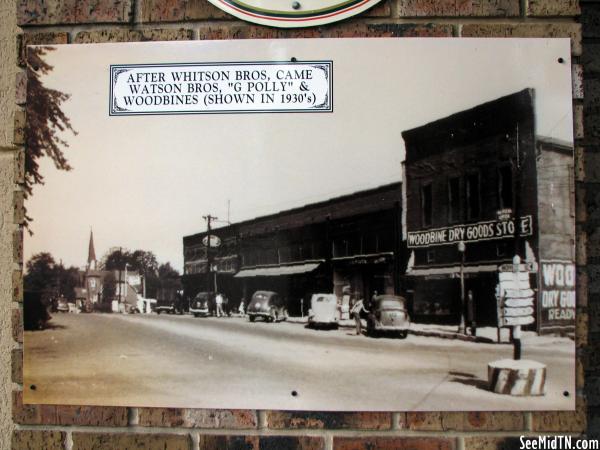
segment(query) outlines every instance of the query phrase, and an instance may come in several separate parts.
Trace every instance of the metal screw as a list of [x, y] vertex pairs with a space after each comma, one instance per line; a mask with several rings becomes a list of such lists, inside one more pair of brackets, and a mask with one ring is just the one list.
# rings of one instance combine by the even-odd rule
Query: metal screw
[[294, 1], [292, 4], [292, 8], [295, 10], [296, 10], [300, 9], [301, 5], [298, 1]]

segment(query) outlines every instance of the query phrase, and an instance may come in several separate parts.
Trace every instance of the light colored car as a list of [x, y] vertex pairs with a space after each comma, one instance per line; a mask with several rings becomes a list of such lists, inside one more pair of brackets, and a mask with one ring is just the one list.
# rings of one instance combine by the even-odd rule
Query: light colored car
[[406, 299], [400, 296], [388, 295], [381, 295], [374, 298], [369, 308], [370, 312], [367, 318], [367, 334], [372, 335], [379, 332], [392, 332], [397, 333], [401, 338], [406, 338], [410, 325], [410, 319], [406, 305]]
[[311, 298], [311, 305], [308, 316], [308, 325], [311, 327], [331, 327], [336, 328], [339, 326], [340, 314], [340, 305], [337, 296], [334, 294], [327, 294], [321, 293], [319, 294], [313, 294]]
[[274, 322], [282, 320], [286, 320], [288, 315], [287, 310], [287, 306], [284, 301], [284, 300], [278, 293], [270, 291], [256, 291], [253, 295], [246, 312], [250, 322], [254, 322], [257, 317], [262, 317], [265, 321]]

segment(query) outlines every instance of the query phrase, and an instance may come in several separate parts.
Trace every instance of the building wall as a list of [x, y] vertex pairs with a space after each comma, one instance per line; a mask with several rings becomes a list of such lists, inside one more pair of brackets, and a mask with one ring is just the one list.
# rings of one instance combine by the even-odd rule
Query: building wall
[[[596, 167], [600, 139], [598, 109], [591, 101], [600, 97], [599, 72], [594, 56], [600, 34], [593, 29], [600, 17], [600, 4], [591, 2], [582, 4], [589, 13], [584, 57], [586, 62], [586, 141], [582, 129], [584, 103], [581, 89], [581, 30], [578, 24], [579, 4], [572, 0], [518, 1], [385, 0], [379, 6], [357, 18], [338, 24], [311, 29], [284, 31], [242, 23], [220, 12], [204, 1], [130, 0], [80, 1], [0, 0], [1, 23], [0, 32], [2, 107], [0, 111], [0, 146], [23, 143], [20, 131], [13, 139], [11, 116], [15, 117], [19, 130], [24, 118], [21, 108], [14, 105], [15, 41], [37, 43], [115, 42], [148, 40], [304, 37], [410, 36], [469, 37], [571, 37], [576, 76], [574, 96], [577, 137], [578, 227], [577, 265], [579, 278], [577, 343], [579, 359], [577, 368], [578, 408], [576, 412], [497, 413], [405, 413], [401, 412], [345, 413], [275, 411], [187, 410], [159, 410], [144, 408], [44, 406], [23, 406], [21, 402], [21, 353], [18, 349], [13, 355], [12, 385], [7, 376], [9, 351], [22, 340], [20, 307], [10, 301], [20, 299], [20, 271], [15, 274], [15, 290], [11, 289], [12, 268], [22, 265], [19, 237], [13, 241], [13, 152], [0, 154], [1, 187], [0, 206], [4, 220], [0, 230], [2, 267], [10, 269], [0, 271], [0, 448], [9, 448], [13, 424], [18, 429], [12, 437], [14, 449], [166, 448], [173, 449], [214, 448], [234, 440], [223, 436], [244, 435], [255, 448], [362, 448], [411, 446], [415, 448], [495, 448], [518, 443], [519, 434], [559, 432], [580, 434], [586, 427], [586, 398], [590, 407], [590, 424], [600, 424], [597, 368], [600, 363], [598, 344], [598, 254], [600, 234], [595, 231], [600, 222], [598, 197], [600, 177]], [[18, 74], [17, 102], [23, 103], [23, 74]], [[23, 32], [18, 38], [15, 26], [15, 2]], [[13, 390], [12, 412], [5, 397]], [[588, 314], [594, 318], [588, 340]], [[589, 382], [584, 394], [584, 368]], [[9, 316], [14, 324], [14, 331], [8, 331]], [[17, 213], [15, 222], [23, 219]]]

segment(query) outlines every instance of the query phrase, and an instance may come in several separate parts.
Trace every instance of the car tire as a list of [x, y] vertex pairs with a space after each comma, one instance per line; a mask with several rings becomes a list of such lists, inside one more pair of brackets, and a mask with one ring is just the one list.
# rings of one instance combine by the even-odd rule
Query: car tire
[[400, 331], [399, 336], [400, 338], [405, 339], [406, 339], [408, 334], [408, 330], [402, 330], [404, 331]]
[[255, 316], [251, 315], [250, 316], [249, 314], [248, 319], [250, 322], [254, 322], [255, 320]]

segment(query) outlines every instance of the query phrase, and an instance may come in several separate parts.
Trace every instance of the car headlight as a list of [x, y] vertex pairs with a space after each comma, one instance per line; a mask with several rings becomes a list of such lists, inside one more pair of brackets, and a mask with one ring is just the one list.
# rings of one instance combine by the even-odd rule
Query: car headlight
[[256, 303], [255, 305], [255, 309], [260, 309], [261, 305], [260, 303]]

